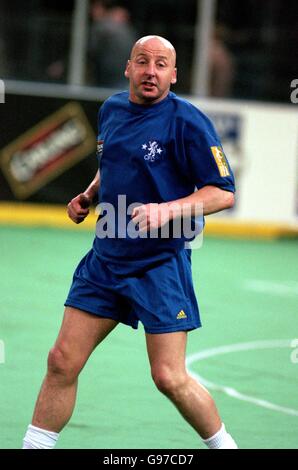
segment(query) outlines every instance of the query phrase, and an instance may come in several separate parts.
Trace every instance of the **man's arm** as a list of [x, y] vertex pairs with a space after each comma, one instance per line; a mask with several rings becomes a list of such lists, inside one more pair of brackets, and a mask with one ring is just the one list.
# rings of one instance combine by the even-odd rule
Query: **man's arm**
[[206, 186], [186, 197], [165, 203], [157, 204], [148, 204], [137, 207], [133, 210], [132, 217], [134, 223], [139, 224], [139, 230], [144, 231], [152, 229], [155, 229], [164, 225], [172, 219], [183, 217], [187, 217], [199, 215], [206, 215], [215, 213], [234, 206], [234, 195], [232, 192], [224, 190], [214, 186]]
[[71, 220], [77, 224], [81, 223], [86, 217], [89, 213], [89, 208], [92, 202], [98, 191], [100, 183], [100, 179], [99, 170], [98, 170], [94, 178], [86, 190], [82, 193], [81, 193], [70, 201], [67, 207], [67, 213]]
[[186, 212], [188, 204], [190, 207], [190, 213], [183, 213], [183, 215], [188, 216], [193, 216], [197, 215], [197, 210], [201, 207], [203, 210], [203, 215], [207, 215], [215, 213], [233, 207], [234, 203], [234, 195], [233, 193], [214, 186], [206, 186], [186, 197], [167, 203], [170, 209], [173, 207], [174, 217], [175, 219], [175, 207], [180, 208], [185, 207]]

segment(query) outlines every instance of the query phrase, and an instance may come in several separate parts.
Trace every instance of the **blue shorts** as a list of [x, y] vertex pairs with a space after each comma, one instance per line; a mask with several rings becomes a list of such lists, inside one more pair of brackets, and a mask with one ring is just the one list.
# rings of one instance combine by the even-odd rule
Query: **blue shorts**
[[110, 318], [137, 329], [139, 320], [147, 333], [162, 333], [191, 330], [201, 326], [198, 307], [192, 281], [190, 253], [186, 250], [182, 250], [161, 264], [137, 275], [131, 276], [121, 276], [111, 272], [106, 264], [102, 262], [92, 249], [81, 261], [75, 271], [72, 284], [64, 306], [70, 306], [106, 318]]

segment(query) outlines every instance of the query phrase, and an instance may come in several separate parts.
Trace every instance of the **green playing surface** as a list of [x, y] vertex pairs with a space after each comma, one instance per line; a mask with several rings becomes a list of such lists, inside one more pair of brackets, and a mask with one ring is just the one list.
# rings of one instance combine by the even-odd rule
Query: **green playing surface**
[[[193, 251], [193, 274], [204, 327], [189, 334], [187, 355], [191, 372], [208, 382], [224, 422], [241, 448], [298, 448], [298, 353], [291, 345], [291, 341], [298, 337], [298, 242], [286, 240], [272, 242], [214, 239], [204, 239], [203, 249]], [[35, 400], [45, 372], [47, 352], [54, 342], [62, 319], [63, 305], [75, 266], [92, 243], [93, 233], [50, 229], [15, 228], [2, 226], [0, 230], [1, 259], [0, 264], [1, 287], [0, 322], [0, 448], [20, 448], [23, 436], [31, 417]], [[171, 403], [156, 390], [150, 375], [142, 325], [137, 332], [126, 326], [119, 325], [94, 353], [80, 376], [78, 399], [74, 414], [59, 439], [58, 448], [125, 448], [172, 449], [203, 448], [198, 436], [183, 420]]]

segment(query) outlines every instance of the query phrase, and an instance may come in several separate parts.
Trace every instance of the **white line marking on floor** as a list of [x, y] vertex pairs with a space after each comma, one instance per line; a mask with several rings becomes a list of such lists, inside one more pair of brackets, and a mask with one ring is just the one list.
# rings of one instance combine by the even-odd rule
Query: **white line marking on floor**
[[186, 365], [190, 374], [194, 378], [201, 384], [205, 386], [209, 389], [223, 392], [229, 396], [244, 401], [249, 402], [261, 407], [298, 417], [298, 410], [281, 406], [259, 398], [243, 394], [237, 390], [231, 387], [214, 383], [208, 380], [191, 370], [191, 367], [193, 363], [215, 356], [238, 351], [242, 351], [263, 349], [284, 348], [291, 348], [291, 340], [265, 340], [263, 341], [257, 341], [245, 343], [233, 344], [209, 349], [188, 355], [186, 359]]
[[272, 281], [252, 279], [244, 281], [244, 288], [251, 291], [269, 294], [271, 295], [290, 296], [298, 296], [298, 281]]

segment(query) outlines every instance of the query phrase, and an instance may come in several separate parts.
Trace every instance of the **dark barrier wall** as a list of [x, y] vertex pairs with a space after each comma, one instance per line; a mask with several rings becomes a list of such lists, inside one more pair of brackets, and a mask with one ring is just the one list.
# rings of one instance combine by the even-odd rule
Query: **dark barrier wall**
[[13, 200], [31, 202], [56, 203], [64, 204], [87, 187], [95, 175], [97, 168], [96, 148], [97, 116], [101, 102], [82, 101], [66, 99], [6, 94], [5, 103], [0, 106], [0, 200], [5, 201]]

